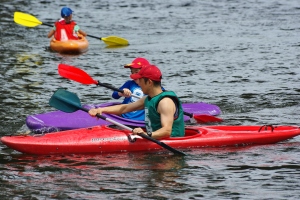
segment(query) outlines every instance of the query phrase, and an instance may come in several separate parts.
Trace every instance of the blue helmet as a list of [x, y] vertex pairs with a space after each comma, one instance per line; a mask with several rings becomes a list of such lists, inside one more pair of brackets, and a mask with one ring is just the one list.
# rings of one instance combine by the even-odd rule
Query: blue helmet
[[61, 10], [61, 17], [64, 17], [62, 18], [67, 17], [71, 15], [73, 11], [69, 8], [67, 7], [63, 7]]

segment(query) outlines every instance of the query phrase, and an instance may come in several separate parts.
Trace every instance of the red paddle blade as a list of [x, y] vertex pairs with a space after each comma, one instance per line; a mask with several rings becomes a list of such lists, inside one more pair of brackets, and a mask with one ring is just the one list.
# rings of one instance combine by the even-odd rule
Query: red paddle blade
[[58, 67], [58, 71], [59, 75], [63, 77], [80, 83], [85, 84], [97, 84], [98, 82], [91, 77], [84, 71], [80, 69], [73, 66], [71, 66], [63, 64], [59, 64]]
[[206, 123], [217, 122], [221, 122], [224, 120], [222, 119], [211, 115], [207, 115], [203, 114], [201, 115], [194, 115], [193, 118], [199, 123]]

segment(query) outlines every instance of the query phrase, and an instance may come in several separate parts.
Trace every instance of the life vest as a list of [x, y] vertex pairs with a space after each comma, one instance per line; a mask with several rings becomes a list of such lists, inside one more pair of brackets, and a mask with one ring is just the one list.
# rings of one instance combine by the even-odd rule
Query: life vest
[[76, 22], [72, 21], [70, 22], [72, 23], [67, 24], [64, 19], [57, 21], [55, 24], [56, 29], [55, 34], [54, 36], [56, 40], [62, 41], [73, 40], [78, 40], [78, 37], [74, 30], [75, 24], [76, 26]]
[[152, 132], [157, 130], [161, 128], [162, 127], [161, 122], [160, 114], [157, 112], [157, 108], [158, 104], [163, 98], [167, 97], [171, 98], [176, 105], [177, 108], [175, 113], [174, 114], [174, 121], [173, 121], [171, 137], [180, 137], [184, 136], [185, 133], [184, 128], [184, 124], [183, 109], [180, 101], [174, 92], [170, 91], [165, 91], [151, 98], [149, 96], [145, 98], [144, 106], [145, 108], [145, 120], [146, 128], [147, 132]]

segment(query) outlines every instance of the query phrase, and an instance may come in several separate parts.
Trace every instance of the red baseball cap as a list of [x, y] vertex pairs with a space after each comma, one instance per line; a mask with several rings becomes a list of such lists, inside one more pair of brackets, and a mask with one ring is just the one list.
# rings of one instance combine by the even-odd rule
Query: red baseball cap
[[132, 63], [128, 64], [125, 65], [124, 68], [133, 68], [138, 69], [142, 68], [142, 66], [151, 64], [149, 62], [149, 61], [144, 58], [140, 57], [137, 58], [132, 61]]
[[134, 74], [131, 74], [130, 77], [134, 80], [142, 78], [149, 78], [150, 80], [157, 81], [161, 81], [162, 77], [162, 74], [158, 67], [157, 67], [154, 65], [145, 65], [147, 66], [143, 66], [139, 72]]

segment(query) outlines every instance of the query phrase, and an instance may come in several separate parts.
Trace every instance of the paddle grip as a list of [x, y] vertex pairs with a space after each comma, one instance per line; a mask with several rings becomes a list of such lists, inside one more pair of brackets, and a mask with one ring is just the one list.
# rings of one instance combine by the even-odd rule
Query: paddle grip
[[[99, 114], [95, 115], [99, 118], [104, 119], [102, 120], [106, 120], [108, 119], [104, 116]], [[89, 109], [83, 107], [79, 107], [80, 109], [88, 113], [89, 111]]]
[[[120, 89], [104, 83], [102, 83], [98, 81], [98, 85], [108, 88], [121, 93], [124, 93], [124, 91]], [[132, 94], [131, 96], [139, 99], [142, 98], [136, 95]]]

